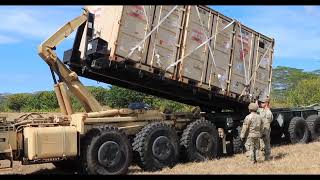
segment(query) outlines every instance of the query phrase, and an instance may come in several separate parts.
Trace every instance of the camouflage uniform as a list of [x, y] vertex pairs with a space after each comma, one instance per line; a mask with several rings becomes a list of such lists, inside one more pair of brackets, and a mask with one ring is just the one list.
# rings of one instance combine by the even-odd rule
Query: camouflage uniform
[[262, 150], [266, 161], [270, 159], [271, 152], [270, 139], [270, 135], [271, 129], [270, 125], [273, 119], [273, 115], [269, 108], [263, 108], [265, 109], [260, 108], [259, 111], [259, 113], [263, 120], [264, 133], [261, 139], [260, 140], [261, 148], [261, 152]]
[[[259, 116], [256, 112], [258, 108], [257, 106], [256, 109], [250, 110], [254, 112], [252, 112], [248, 115], [246, 117], [243, 124], [240, 136], [242, 140], [243, 139], [246, 139], [245, 146], [247, 151], [249, 151], [250, 160], [254, 162], [254, 163], [257, 162], [258, 155], [260, 146], [260, 140], [263, 130], [263, 124], [261, 116]], [[251, 103], [249, 106], [249, 111], [250, 109], [250, 105], [252, 105]]]

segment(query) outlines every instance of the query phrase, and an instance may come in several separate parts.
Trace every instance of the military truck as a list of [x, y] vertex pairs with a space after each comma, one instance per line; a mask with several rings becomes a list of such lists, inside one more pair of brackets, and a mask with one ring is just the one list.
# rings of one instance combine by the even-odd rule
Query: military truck
[[[39, 46], [39, 55], [49, 65], [54, 83], [54, 88], [62, 115], [56, 116], [26, 116], [13, 122], [2, 122], [0, 129], [0, 152], [2, 159], [18, 160], [25, 164], [53, 162], [59, 168], [75, 168], [81, 172], [89, 174], [126, 174], [131, 163], [135, 163], [144, 170], [151, 171], [158, 170], [164, 167], [172, 167], [181, 160], [188, 161], [201, 161], [215, 158], [224, 154], [240, 152], [241, 146], [239, 134], [244, 117], [247, 113], [248, 104], [270, 94], [274, 40], [263, 35], [205, 6], [87, 6], [81, 15], [67, 23]], [[142, 108], [104, 109], [101, 105], [79, 80], [78, 75], [95, 80], [112, 84], [199, 107], [190, 112], [164, 112]], [[290, 111], [273, 110], [277, 120], [273, 122], [281, 122], [281, 114], [285, 121], [290, 118], [288, 127], [280, 125], [282, 132], [289, 130], [289, 136], [293, 142], [306, 142], [304, 132], [309, 139], [309, 128], [316, 137], [315, 125], [319, 122], [316, 110], [310, 109]], [[75, 30], [77, 31], [72, 49], [65, 51], [63, 61], [58, 58], [55, 51], [59, 44]], [[71, 107], [70, 92], [83, 104], [85, 112], [76, 114]], [[272, 131], [276, 138], [283, 135], [277, 131]], [[306, 126], [304, 118], [306, 118], [309, 126]]]
[[274, 117], [273, 123], [272, 121], [271, 126], [271, 143], [275, 144], [290, 143], [294, 144], [297, 143], [307, 143], [318, 139], [320, 135], [319, 113], [319, 109], [315, 106], [311, 106], [309, 107], [285, 108], [275, 108], [271, 109]]

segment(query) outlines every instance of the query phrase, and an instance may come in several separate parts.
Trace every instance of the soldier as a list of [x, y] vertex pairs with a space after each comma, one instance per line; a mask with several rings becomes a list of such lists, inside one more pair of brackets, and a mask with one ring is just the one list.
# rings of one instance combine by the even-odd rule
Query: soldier
[[263, 135], [260, 141], [261, 147], [260, 151], [261, 150], [263, 152], [265, 160], [267, 161], [270, 160], [271, 151], [270, 140], [270, 135], [271, 129], [270, 125], [273, 119], [273, 115], [271, 111], [270, 112], [269, 104], [270, 100], [267, 96], [266, 98], [261, 99], [259, 105], [260, 103], [260, 107], [258, 112], [263, 119], [264, 133], [264, 137]]
[[247, 115], [244, 121], [240, 136], [240, 137], [242, 141], [246, 138], [245, 146], [247, 151], [249, 151], [250, 160], [254, 163], [256, 163], [260, 146], [260, 140], [262, 133], [263, 129], [263, 125], [262, 118], [257, 113], [258, 108], [259, 108], [258, 104], [254, 103], [250, 103], [248, 108], [250, 113], [251, 114]]

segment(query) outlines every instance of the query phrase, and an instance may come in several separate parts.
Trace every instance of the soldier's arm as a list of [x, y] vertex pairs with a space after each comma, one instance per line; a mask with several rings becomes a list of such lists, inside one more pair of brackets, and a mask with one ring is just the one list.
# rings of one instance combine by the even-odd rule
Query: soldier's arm
[[269, 120], [265, 117], [261, 117], [261, 119], [263, 127], [268, 128], [270, 123], [269, 124]]
[[267, 119], [269, 123], [271, 123], [273, 119], [273, 115], [271, 111], [268, 111], [266, 114], [266, 119]]
[[261, 118], [260, 121], [261, 122], [260, 131], [262, 138], [265, 134], [265, 129], [266, 131], [264, 120], [264, 118], [260, 117]]
[[247, 134], [249, 127], [250, 123], [250, 119], [247, 117], [249, 116], [247, 116], [244, 121], [244, 122], [242, 126], [241, 135], [240, 133], [240, 138], [244, 139], [246, 134]]

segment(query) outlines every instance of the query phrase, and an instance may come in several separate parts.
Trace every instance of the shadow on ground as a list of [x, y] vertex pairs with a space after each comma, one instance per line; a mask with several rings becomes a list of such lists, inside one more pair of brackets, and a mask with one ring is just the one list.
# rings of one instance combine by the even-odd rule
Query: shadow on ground
[[278, 160], [283, 159], [286, 155], [287, 157], [288, 153], [279, 153], [277, 154], [272, 156], [273, 161], [274, 160]]
[[77, 172], [65, 171], [60, 170], [56, 168], [52, 168], [54, 169], [42, 169], [34, 172], [29, 175], [75, 175], [79, 174]]
[[[31, 175], [84, 175], [80, 173], [75, 171], [69, 171], [61, 170], [57, 168], [52, 168], [54, 169], [44, 169], [38, 170], [30, 174]], [[131, 175], [129, 174], [139, 173], [143, 173], [143, 170], [141, 168], [137, 167], [130, 167], [129, 170], [128, 174]]]

